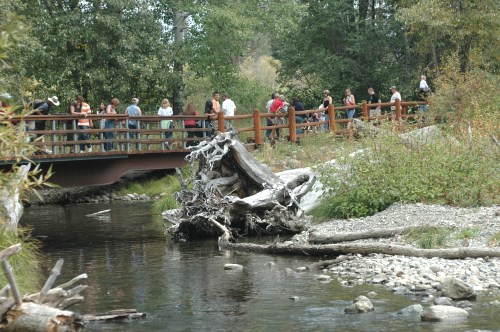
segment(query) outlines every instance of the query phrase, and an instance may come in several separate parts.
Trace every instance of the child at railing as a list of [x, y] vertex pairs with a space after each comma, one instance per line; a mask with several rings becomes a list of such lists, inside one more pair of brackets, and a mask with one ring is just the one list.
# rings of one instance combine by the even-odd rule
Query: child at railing
[[[163, 99], [160, 107], [157, 114], [160, 116], [172, 116], [173, 114], [173, 110], [168, 99], [166, 98], [164, 99]], [[161, 120], [160, 123], [160, 128], [163, 129], [170, 129], [174, 128], [174, 124], [173, 120]], [[171, 131], [168, 131], [164, 132], [165, 137], [167, 140], [164, 144], [167, 149], [171, 148], [170, 147], [170, 141], [168, 140], [171, 140], [173, 136], [173, 132]]]

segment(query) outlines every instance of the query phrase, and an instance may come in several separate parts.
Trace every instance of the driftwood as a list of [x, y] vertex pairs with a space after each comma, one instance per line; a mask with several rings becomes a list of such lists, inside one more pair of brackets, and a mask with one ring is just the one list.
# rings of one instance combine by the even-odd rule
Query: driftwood
[[[61, 310], [79, 302], [84, 299], [78, 294], [87, 287], [85, 286], [79, 286], [67, 292], [60, 286], [54, 289], [50, 289], [60, 271], [62, 264], [62, 260], [58, 261], [46, 283], [40, 293], [25, 296], [21, 298], [12, 270], [7, 260], [11, 256], [21, 250], [21, 245], [17, 244], [1, 251], [0, 258], [4, 272], [9, 283], [9, 288], [13, 294], [13, 298], [8, 298], [0, 299], [0, 313], [1, 319], [0, 330], [5, 332], [14, 331], [39, 332], [52, 331], [79, 331], [83, 328], [84, 324], [82, 317], [70, 311]], [[71, 282], [61, 286], [68, 286], [73, 284]], [[79, 280], [83, 278], [75, 278]]]
[[484, 257], [500, 257], [500, 249], [494, 248], [467, 248], [445, 249], [419, 249], [408, 246], [385, 244], [353, 244], [349, 243], [343, 244], [312, 245], [308, 245], [285, 243], [276, 243], [265, 245], [246, 243], [235, 243], [229, 230], [224, 226], [212, 220], [215, 227], [221, 231], [221, 235], [218, 242], [220, 249], [225, 250], [239, 251], [270, 254], [316, 256], [324, 257], [351, 254], [360, 254], [365, 255], [374, 253], [381, 254], [431, 258], [435, 257], [449, 259], [475, 258]]
[[328, 244], [352, 241], [363, 239], [374, 238], [381, 238], [392, 237], [396, 235], [400, 235], [407, 234], [414, 231], [420, 231], [428, 228], [431, 226], [414, 226], [391, 228], [385, 228], [373, 229], [365, 231], [351, 232], [347, 233], [327, 234], [313, 231], [309, 231], [308, 242], [314, 244]]
[[88, 314], [84, 315], [85, 321], [112, 321], [128, 319], [137, 319], [146, 317], [146, 313], [137, 312], [137, 310], [133, 309], [120, 309], [118, 310], [113, 310], [108, 312], [96, 314]]
[[180, 173], [177, 173], [183, 189], [175, 197], [182, 206], [180, 210], [168, 211], [163, 214], [164, 218], [175, 224], [166, 231], [179, 240], [198, 237], [217, 237], [221, 231], [214, 225], [213, 220], [229, 228], [234, 236], [245, 234], [275, 234], [301, 231], [306, 224], [306, 218], [299, 206], [300, 198], [314, 185], [315, 177], [312, 172], [306, 172], [289, 177], [284, 181], [265, 166], [258, 162], [246, 149], [233, 132], [219, 134], [210, 141], [205, 141], [194, 147], [186, 159], [192, 165], [192, 169], [198, 168], [189, 180], [185, 181]]

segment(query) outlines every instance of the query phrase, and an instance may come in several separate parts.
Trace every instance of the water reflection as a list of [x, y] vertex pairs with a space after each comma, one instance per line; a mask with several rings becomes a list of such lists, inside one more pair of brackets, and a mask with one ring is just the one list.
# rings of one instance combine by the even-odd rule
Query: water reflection
[[[163, 228], [160, 220], [151, 215], [149, 204], [100, 204], [69, 207], [35, 207], [26, 210], [22, 223], [34, 227], [33, 235], [44, 237], [44, 250], [48, 257], [47, 272], [60, 257], [65, 259], [63, 271], [57, 282], [62, 283], [81, 273], [87, 273], [89, 287], [85, 292], [85, 302], [71, 309], [84, 313], [94, 313], [123, 308], [132, 308], [149, 313], [145, 320], [103, 324], [91, 324], [85, 331], [340, 331], [448, 331], [449, 325], [425, 323], [397, 318], [394, 313], [415, 301], [374, 286], [351, 288], [340, 287], [335, 281], [324, 285], [316, 281], [311, 272], [288, 276], [284, 269], [307, 265], [317, 259], [260, 255], [219, 251], [216, 241], [195, 242], [178, 244], [167, 240], [162, 234]], [[355, 297], [374, 289], [380, 295], [374, 300], [375, 312], [363, 315], [345, 315], [343, 310]], [[486, 309], [475, 313], [473, 317], [462, 325], [454, 325], [454, 332], [475, 328], [494, 328], [500, 326], [498, 318]], [[84, 215], [111, 207], [110, 220], [97, 220]], [[222, 267], [227, 263], [236, 263], [244, 266], [243, 271], [227, 271]], [[289, 300], [293, 296], [299, 297], [298, 301]], [[271, 260], [275, 266], [267, 265]]]

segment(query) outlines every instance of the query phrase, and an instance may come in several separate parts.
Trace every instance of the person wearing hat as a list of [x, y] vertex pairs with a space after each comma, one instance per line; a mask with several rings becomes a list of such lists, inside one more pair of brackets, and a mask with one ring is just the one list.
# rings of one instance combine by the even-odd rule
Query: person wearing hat
[[[397, 90], [396, 86], [392, 85], [394, 86], [391, 86], [390, 90], [392, 94], [390, 101], [392, 103], [393, 103], [397, 100], [400, 100], [401, 102], [401, 96], [399, 92]], [[395, 111], [396, 107], [394, 106], [392, 106], [390, 107], [391, 111], [391, 115], [394, 116], [395, 116]]]
[[[49, 115], [52, 107], [56, 107], [60, 105], [60, 103], [57, 96], [53, 96], [46, 99], [46, 101], [36, 102], [33, 103], [33, 115]], [[34, 126], [34, 130], [39, 131], [45, 131], [45, 126], [46, 120], [36, 120]], [[45, 144], [41, 149], [41, 151], [51, 155], [52, 151], [46, 148]], [[41, 137], [41, 141], [45, 143], [43, 134], [39, 133], [35, 137]]]

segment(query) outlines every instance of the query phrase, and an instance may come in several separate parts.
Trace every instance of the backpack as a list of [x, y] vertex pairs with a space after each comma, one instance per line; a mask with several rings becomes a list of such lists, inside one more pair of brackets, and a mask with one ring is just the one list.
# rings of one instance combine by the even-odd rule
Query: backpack
[[45, 103], [46, 102], [40, 99], [34, 99], [34, 100], [29, 102], [28, 104], [30, 108], [30, 109], [34, 110], [41, 106], [41, 105]]

